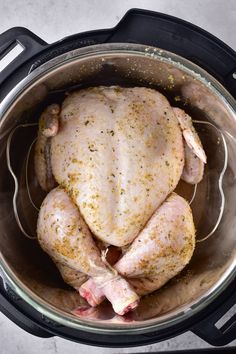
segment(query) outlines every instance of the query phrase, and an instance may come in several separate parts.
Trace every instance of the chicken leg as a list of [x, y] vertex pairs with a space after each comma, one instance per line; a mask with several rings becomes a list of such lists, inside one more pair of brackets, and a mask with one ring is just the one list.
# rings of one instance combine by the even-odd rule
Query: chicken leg
[[[191, 210], [188, 203], [181, 197], [173, 192], [153, 215], [145, 227], [131, 245], [125, 254], [116, 264], [114, 268], [129, 281], [139, 295], [144, 295], [158, 289], [162, 286], [169, 280], [176, 275], [187, 265], [191, 258], [195, 247], [195, 230]], [[90, 279], [81, 286], [86, 291], [93, 291], [94, 287]], [[96, 297], [97, 304], [101, 302], [102, 298]]]
[[[78, 208], [74, 205], [67, 194], [63, 189], [58, 187], [50, 192], [46, 197], [42, 205], [39, 213], [37, 229], [38, 239], [41, 246], [51, 257], [55, 263], [59, 263], [75, 270], [86, 274], [91, 277], [97, 288], [102, 290], [103, 293], [112, 304], [114, 311], [121, 315], [137, 307], [139, 298], [127, 281], [120, 276], [116, 271], [106, 266], [102, 260], [98, 249], [87, 226], [79, 212]], [[83, 292], [84, 296], [93, 307], [94, 305], [93, 294]], [[65, 269], [63, 271], [66, 279]]]

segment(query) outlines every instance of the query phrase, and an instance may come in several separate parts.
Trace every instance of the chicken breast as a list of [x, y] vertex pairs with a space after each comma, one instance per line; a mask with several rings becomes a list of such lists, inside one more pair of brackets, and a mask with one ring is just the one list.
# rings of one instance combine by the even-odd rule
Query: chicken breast
[[57, 182], [64, 187], [79, 209], [91, 231], [101, 240], [115, 246], [123, 246], [132, 242], [154, 212], [176, 186], [182, 173], [184, 161], [182, 134], [176, 117], [166, 98], [157, 91], [145, 88], [96, 87], [72, 93], [63, 103], [60, 118], [60, 128], [58, 134], [51, 140], [51, 162], [53, 174]]

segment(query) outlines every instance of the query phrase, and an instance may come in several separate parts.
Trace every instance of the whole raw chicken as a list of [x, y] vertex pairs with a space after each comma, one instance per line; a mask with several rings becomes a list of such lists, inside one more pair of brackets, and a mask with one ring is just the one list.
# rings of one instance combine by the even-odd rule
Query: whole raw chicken
[[195, 230], [191, 210], [187, 202], [173, 191], [181, 178], [189, 183], [196, 184], [202, 179], [206, 157], [200, 141], [189, 116], [179, 108], [172, 108], [166, 98], [155, 90], [141, 87], [127, 88], [114, 86], [89, 88], [69, 94], [61, 106], [54, 104], [48, 107], [41, 115], [35, 153], [35, 170], [40, 185], [46, 191], [50, 191], [43, 202], [39, 213], [37, 230], [39, 243], [55, 262], [65, 281], [78, 290], [91, 306], [96, 306], [106, 298], [110, 301], [115, 312], [121, 315], [137, 307], [140, 296], [151, 292], [159, 288], [184, 268], [191, 258], [195, 245]]

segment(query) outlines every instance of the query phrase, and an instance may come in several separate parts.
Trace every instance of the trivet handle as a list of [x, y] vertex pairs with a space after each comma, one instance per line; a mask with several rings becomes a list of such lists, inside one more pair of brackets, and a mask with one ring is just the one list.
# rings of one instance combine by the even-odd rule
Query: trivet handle
[[[21, 27], [15, 27], [8, 30], [0, 35], [0, 85], [17, 69], [23, 64], [27, 62], [27, 60], [31, 58], [36, 54], [43, 50], [48, 44], [33, 33], [25, 28]], [[7, 57], [18, 46], [18, 55], [14, 58], [5, 66], [4, 60], [8, 62]], [[2, 67], [4, 63], [4, 69]]]

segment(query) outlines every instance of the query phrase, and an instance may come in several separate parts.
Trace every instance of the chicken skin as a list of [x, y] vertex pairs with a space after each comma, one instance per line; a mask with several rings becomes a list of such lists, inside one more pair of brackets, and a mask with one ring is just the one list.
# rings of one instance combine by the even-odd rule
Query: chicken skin
[[[64, 279], [84, 296], [91, 306], [96, 306], [106, 298], [110, 301], [115, 312], [122, 314], [138, 306], [139, 296], [156, 290], [182, 270], [192, 257], [195, 244], [195, 231], [191, 210], [188, 204], [184, 199], [173, 192], [181, 178], [190, 183], [196, 184], [202, 179], [206, 157], [199, 138], [188, 115], [178, 108], [172, 108], [166, 98], [155, 90], [141, 87], [125, 88], [114, 86], [90, 88], [71, 93], [61, 105], [51, 105], [44, 111], [40, 119], [39, 132], [35, 150], [35, 169], [38, 180], [42, 188], [49, 192], [40, 209], [37, 229], [39, 244], [52, 258], [58, 267]], [[111, 245], [123, 250], [123, 254], [117, 262], [111, 266], [102, 255], [97, 240], [107, 246]]]
[[[90, 231], [80, 214], [78, 209], [70, 199], [66, 192], [59, 187], [52, 190], [47, 196], [44, 201], [39, 214], [38, 225], [38, 239], [42, 248], [49, 253], [53, 260], [58, 263], [79, 271], [90, 276], [96, 285], [112, 303], [114, 311], [121, 315], [136, 306], [139, 298], [128, 283], [120, 276], [105, 265], [100, 256], [99, 251], [93, 239]], [[93, 305], [93, 299], [92, 294], [89, 300]], [[61, 272], [66, 272], [62, 268]]]

